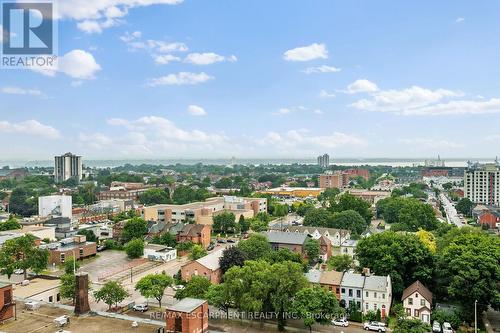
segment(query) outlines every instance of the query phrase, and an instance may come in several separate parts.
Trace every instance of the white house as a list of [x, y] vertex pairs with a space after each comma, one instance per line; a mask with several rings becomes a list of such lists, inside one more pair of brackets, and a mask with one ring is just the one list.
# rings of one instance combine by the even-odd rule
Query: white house
[[[355, 252], [358, 241], [356, 240], [350, 239], [346, 239], [340, 246], [340, 254], [343, 255], [349, 255], [354, 261]], [[355, 265], [359, 265], [359, 264], [355, 259]]]
[[305, 233], [310, 235], [314, 239], [318, 239], [323, 236], [330, 240], [331, 244], [335, 247], [339, 247], [345, 240], [350, 239], [350, 234], [349, 230], [329, 228], [308, 226], [293, 226], [284, 228], [284, 232], [288, 232]]
[[383, 318], [387, 317], [389, 313], [391, 304], [392, 296], [392, 285], [390, 276], [385, 276], [367, 275], [365, 279], [363, 291], [363, 312], [374, 311], [380, 310], [381, 316]]
[[432, 293], [421, 283], [418, 280], [403, 291], [402, 300], [404, 309], [407, 316], [412, 318], [421, 320], [422, 322], [430, 324], [431, 311], [432, 301]]
[[365, 276], [355, 273], [347, 272], [343, 275], [340, 287], [341, 287], [341, 297], [340, 304], [346, 308], [349, 308], [355, 306], [360, 310], [362, 309], [363, 295], [363, 291]]
[[144, 247], [144, 252], [143, 257], [153, 261], [161, 261], [166, 262], [177, 259], [177, 250], [173, 248], [162, 245], [153, 244], [149, 244]]

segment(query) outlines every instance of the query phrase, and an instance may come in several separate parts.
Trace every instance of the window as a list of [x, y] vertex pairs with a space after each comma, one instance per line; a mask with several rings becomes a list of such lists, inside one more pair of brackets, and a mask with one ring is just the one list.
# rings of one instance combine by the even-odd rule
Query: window
[[377, 292], [374, 292], [374, 298], [377, 298]]
[[385, 293], [382, 293], [382, 299], [385, 299]]
[[353, 290], [351, 289], [350, 288], [348, 294], [349, 292], [349, 297], [352, 297], [353, 295]]
[[61, 298], [60, 299], [60, 294], [59, 292], [56, 296], [56, 301], [59, 302]]
[[414, 317], [419, 318], [419, 310], [416, 310], [415, 308], [414, 313]]
[[425, 306], [425, 301], [426, 303], [425, 299], [421, 299], [420, 301], [420, 305], [423, 306]]
[[370, 309], [369, 308], [369, 304], [367, 302], [365, 305], [366, 310]]
[[361, 304], [358, 300], [358, 302], [356, 302], [357, 308], [360, 309], [361, 309]]
[[79, 252], [80, 257], [82, 257], [84, 254], [84, 250], [85, 249], [81, 248], [80, 247]]
[[345, 288], [341, 288], [341, 292], [344, 293], [345, 293]]
[[409, 305], [413, 305], [413, 298], [408, 298], [408, 303]]
[[369, 292], [367, 290], [365, 294], [367, 298], [368, 296], [369, 298]]
[[49, 303], [52, 303], [53, 301], [53, 296], [49, 296]]
[[359, 290], [356, 291], [356, 296], [357, 298], [361, 298], [361, 291]]
[[63, 263], [65, 262], [65, 253], [61, 253], [60, 256], [60, 262]]

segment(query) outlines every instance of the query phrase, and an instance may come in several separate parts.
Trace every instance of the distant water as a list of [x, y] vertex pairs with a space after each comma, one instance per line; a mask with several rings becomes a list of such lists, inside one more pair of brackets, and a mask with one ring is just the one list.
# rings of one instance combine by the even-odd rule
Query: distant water
[[[85, 166], [100, 168], [117, 167], [127, 164], [138, 165], [142, 164], [161, 165], [165, 166], [179, 164], [191, 165], [199, 163], [207, 165], [226, 165], [234, 163], [245, 165], [265, 165], [269, 164], [280, 165], [287, 165], [296, 163], [301, 164], [317, 164], [315, 159], [237, 159], [163, 159], [153, 160], [149, 159], [139, 160], [82, 160]], [[368, 165], [373, 166], [380, 166], [382, 165], [395, 167], [416, 166], [423, 166], [426, 159], [406, 159], [372, 158], [360, 159], [350, 158], [343, 158], [333, 159], [329, 160], [331, 165], [354, 166]], [[9, 166], [12, 168], [21, 167], [48, 167], [53, 166], [53, 160], [24, 161], [17, 160], [0, 160], [0, 167]], [[453, 159], [445, 160], [445, 165], [449, 167], [466, 167], [467, 159], [463, 158], [461, 159]], [[482, 163], [493, 161], [486, 159], [470, 159]]]

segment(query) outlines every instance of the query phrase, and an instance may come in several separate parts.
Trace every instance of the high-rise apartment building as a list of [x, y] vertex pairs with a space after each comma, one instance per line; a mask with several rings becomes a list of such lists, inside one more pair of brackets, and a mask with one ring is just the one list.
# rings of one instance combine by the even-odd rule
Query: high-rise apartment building
[[317, 159], [317, 163], [320, 167], [324, 168], [328, 168], [329, 164], [329, 155], [327, 154], [323, 154], [325, 155], [318, 156]]
[[55, 182], [62, 182], [74, 177], [79, 182], [82, 178], [82, 157], [68, 153], [67, 153], [61, 156], [55, 156], [54, 173], [54, 178]]
[[491, 205], [500, 206], [500, 166], [498, 162], [481, 165], [477, 163], [475, 164], [470, 163], [464, 174], [464, 196], [472, 201], [472, 202], [477, 203]]

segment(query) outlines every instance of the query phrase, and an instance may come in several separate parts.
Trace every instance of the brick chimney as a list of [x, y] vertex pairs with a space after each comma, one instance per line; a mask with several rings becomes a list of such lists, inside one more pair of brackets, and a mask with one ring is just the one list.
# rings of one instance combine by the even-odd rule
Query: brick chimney
[[75, 275], [75, 309], [74, 311], [76, 315], [84, 314], [90, 311], [88, 296], [88, 274], [84, 272], [80, 272]]

